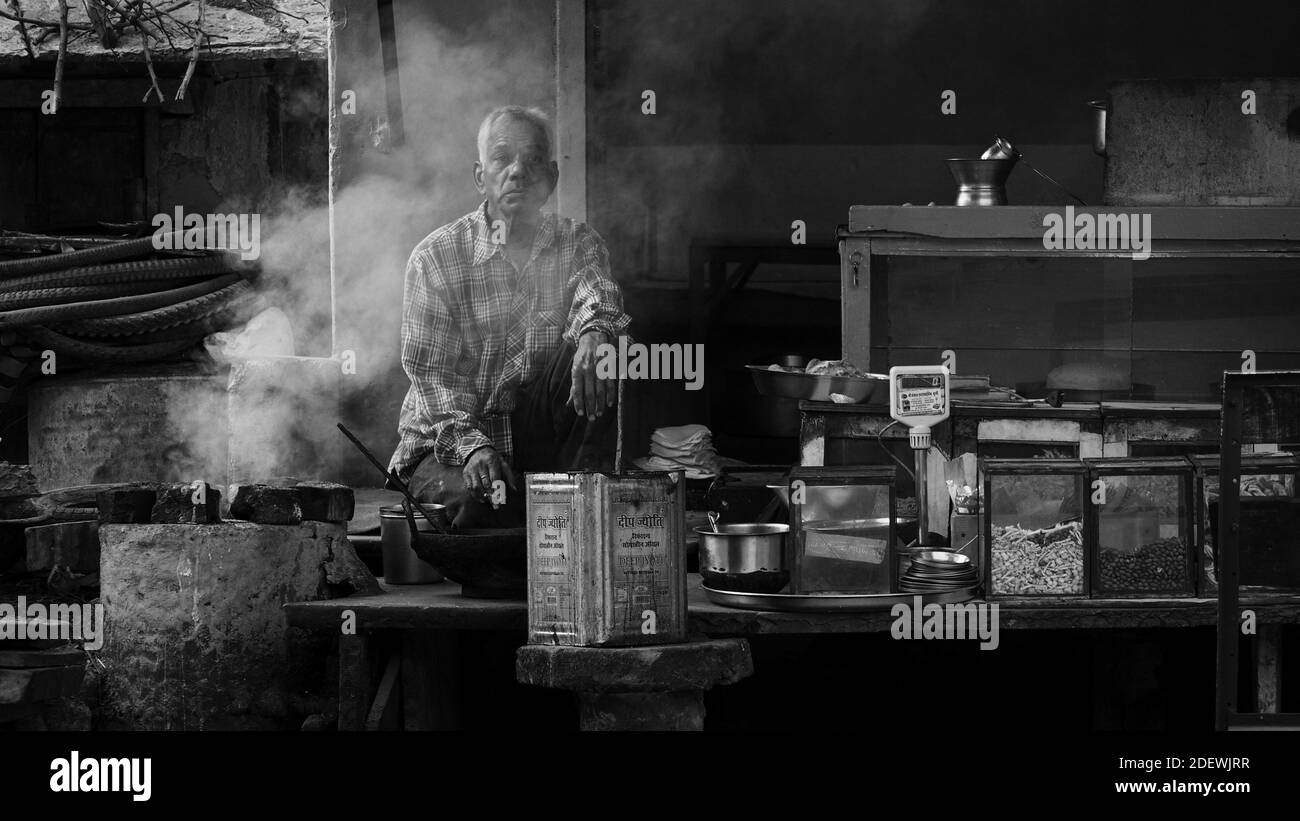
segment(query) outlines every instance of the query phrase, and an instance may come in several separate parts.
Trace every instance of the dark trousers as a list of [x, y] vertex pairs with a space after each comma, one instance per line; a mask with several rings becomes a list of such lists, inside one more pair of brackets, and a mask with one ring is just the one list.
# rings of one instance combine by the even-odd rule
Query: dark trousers
[[579, 417], [568, 403], [572, 382], [572, 362], [577, 347], [563, 339], [537, 379], [519, 389], [511, 421], [514, 454], [509, 461], [517, 476], [518, 490], [507, 488], [507, 503], [498, 509], [466, 492], [463, 481], [462, 466], [441, 464], [431, 453], [417, 466], [409, 481], [413, 495], [423, 501], [445, 505], [456, 526], [473, 528], [522, 526], [525, 516], [524, 473], [532, 472], [587, 470], [613, 471], [617, 435], [616, 407], [609, 407], [597, 418]]

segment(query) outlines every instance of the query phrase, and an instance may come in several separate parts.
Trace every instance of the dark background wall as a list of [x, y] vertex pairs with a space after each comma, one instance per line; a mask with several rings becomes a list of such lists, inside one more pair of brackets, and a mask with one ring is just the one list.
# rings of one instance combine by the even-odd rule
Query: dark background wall
[[[595, 0], [588, 4], [589, 215], [610, 244], [615, 266], [652, 337], [685, 339], [692, 298], [684, 292], [692, 241], [789, 243], [792, 220], [806, 221], [809, 243], [828, 245], [853, 204], [952, 204], [957, 189], [943, 159], [978, 156], [997, 133], [1013, 140], [1027, 159], [1091, 205], [1102, 203], [1105, 160], [1092, 152], [1090, 99], [1104, 98], [1112, 82], [1132, 78], [1300, 76], [1300, 51], [1294, 47], [1300, 8], [1282, 0], [1090, 3], [866, 0], [801, 0], [641, 3]], [[1052, 366], [1103, 354], [1086, 350], [1115, 343], [1134, 381], [1164, 399], [1211, 399], [1221, 370], [1240, 366], [1240, 350], [1254, 348], [1271, 367], [1300, 366], [1300, 279], [1295, 264], [1150, 263], [1116, 284], [1096, 265], [1015, 265], [915, 260], [899, 266], [873, 335], [871, 369], [935, 360], [944, 348], [966, 349], [965, 370], [1011, 386], [1043, 382]], [[735, 456], [794, 458], [792, 443], [767, 436], [793, 425], [792, 412], [753, 412], [772, 403], [756, 395], [742, 366], [788, 352], [829, 358], [840, 354], [839, 271], [833, 266], [762, 266], [722, 313], [710, 358], [721, 361], [725, 412], [705, 419]], [[1068, 204], [1070, 198], [1020, 164], [1006, 186], [1011, 204]], [[699, 398], [679, 393], [663, 406], [674, 421], [701, 417]], [[1123, 328], [1088, 324], [1103, 309], [1108, 317], [1123, 317]], [[957, 114], [940, 113], [941, 94], [956, 91]], [[643, 115], [640, 95], [656, 91], [657, 114]]]
[[[673, 0], [657, 4], [592, 0], [588, 48], [590, 221], [612, 242], [622, 274], [681, 281], [685, 270], [684, 243], [692, 236], [723, 233], [788, 238], [791, 219], [805, 219], [811, 241], [827, 241], [852, 204], [951, 203], [956, 190], [943, 159], [979, 155], [997, 133], [1012, 139], [1030, 161], [1090, 203], [1100, 203], [1103, 160], [1092, 153], [1089, 100], [1105, 96], [1109, 83], [1126, 78], [1300, 76], [1300, 50], [1294, 46], [1300, 10], [1287, 0], [1098, 2], [944, 0]], [[1012, 173], [1007, 194], [1013, 204], [1069, 202], [1068, 198], [1022, 166]], [[652, 117], [640, 113], [641, 92], [655, 89], [659, 111]], [[957, 93], [957, 114], [940, 114], [940, 94], [949, 88]], [[646, 238], [649, 221], [658, 229]]]

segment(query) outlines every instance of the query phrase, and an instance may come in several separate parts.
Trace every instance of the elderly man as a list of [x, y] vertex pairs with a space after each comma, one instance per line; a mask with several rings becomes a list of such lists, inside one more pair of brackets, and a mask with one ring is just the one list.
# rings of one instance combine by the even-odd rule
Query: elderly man
[[[509, 106], [492, 110], [481, 123], [473, 177], [484, 202], [472, 212], [434, 231], [414, 248], [406, 267], [401, 360], [411, 382], [399, 418], [400, 443], [390, 463], [421, 500], [445, 504], [457, 527], [504, 526], [523, 523], [522, 475], [525, 471], [611, 469], [615, 430], [612, 418], [618, 390], [615, 381], [596, 377], [597, 346], [616, 340], [629, 324], [619, 288], [610, 276], [607, 251], [600, 236], [587, 225], [541, 211], [559, 179], [548, 118], [538, 109]], [[506, 488], [506, 505], [500, 505], [500, 489]]]

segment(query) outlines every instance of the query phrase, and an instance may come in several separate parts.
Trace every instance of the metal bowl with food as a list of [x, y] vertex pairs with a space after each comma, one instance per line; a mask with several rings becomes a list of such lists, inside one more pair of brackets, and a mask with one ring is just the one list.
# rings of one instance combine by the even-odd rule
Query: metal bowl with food
[[837, 401], [834, 397], [846, 397], [850, 403], [884, 403], [888, 396], [888, 377], [876, 374], [867, 374], [862, 376], [810, 373], [803, 369], [774, 364], [770, 365], [748, 365], [756, 389], [762, 395], [816, 401]]
[[510, 528], [453, 530], [447, 533], [420, 532], [413, 547], [417, 555], [426, 562], [440, 569], [445, 577], [461, 585], [463, 595], [472, 598], [525, 599], [527, 594], [527, 528]]
[[699, 536], [699, 568], [705, 584], [712, 589], [746, 593], [774, 593], [784, 588], [789, 583], [789, 572], [785, 565], [785, 541], [790, 526], [782, 524], [734, 523], [718, 525], [716, 531], [711, 527], [699, 527], [694, 530]]

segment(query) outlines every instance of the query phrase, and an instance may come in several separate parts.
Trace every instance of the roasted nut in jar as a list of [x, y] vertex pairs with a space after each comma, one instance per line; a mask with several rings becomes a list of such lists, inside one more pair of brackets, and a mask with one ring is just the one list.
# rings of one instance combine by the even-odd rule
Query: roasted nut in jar
[[1122, 592], [1178, 592], [1187, 590], [1191, 587], [1186, 546], [1179, 537], [1171, 537], [1140, 546], [1136, 550], [1124, 551], [1104, 546], [1099, 553], [1099, 581], [1103, 590]]

